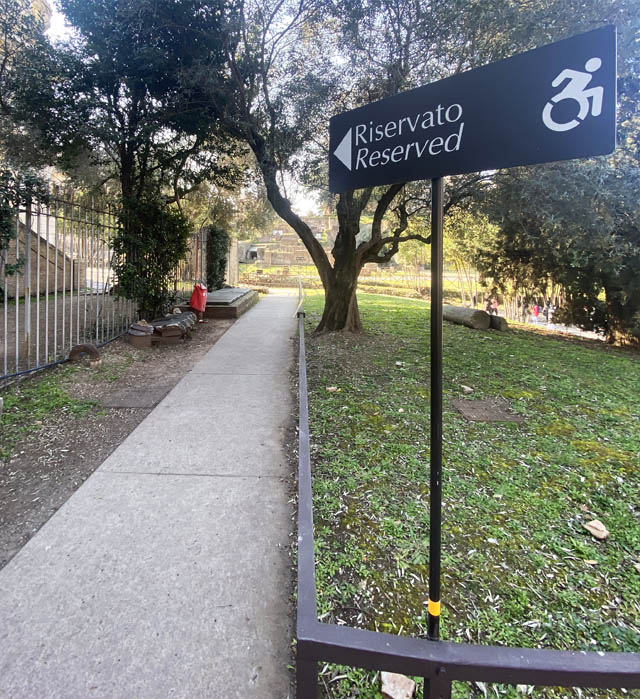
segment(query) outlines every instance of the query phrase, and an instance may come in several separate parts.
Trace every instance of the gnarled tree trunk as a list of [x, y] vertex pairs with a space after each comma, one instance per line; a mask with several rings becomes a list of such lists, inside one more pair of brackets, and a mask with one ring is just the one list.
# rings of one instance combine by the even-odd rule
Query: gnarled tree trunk
[[357, 287], [357, 275], [344, 274], [339, 276], [335, 276], [325, 288], [325, 304], [322, 317], [316, 331], [334, 331], [341, 330], [355, 332], [363, 330], [359, 312], [356, 293]]
[[408, 240], [420, 240], [427, 243], [428, 239], [416, 234], [403, 234], [408, 224], [408, 216], [403, 203], [399, 205], [400, 212], [398, 228], [385, 235], [381, 231], [384, 216], [404, 185], [396, 184], [389, 186], [376, 203], [370, 240], [357, 243], [361, 216], [371, 199], [372, 189], [345, 192], [339, 195], [336, 211], [339, 224], [339, 228], [332, 254], [334, 261], [332, 265], [327, 254], [307, 224], [292, 210], [290, 202], [283, 196], [278, 185], [276, 160], [267, 141], [254, 127], [249, 127], [245, 137], [254, 153], [264, 181], [268, 198], [276, 213], [294, 229], [307, 249], [317, 269], [325, 291], [325, 305], [322, 318], [315, 331], [362, 331], [362, 326], [356, 295], [358, 277], [364, 265], [369, 262], [380, 263], [389, 261], [397, 251], [400, 244]]

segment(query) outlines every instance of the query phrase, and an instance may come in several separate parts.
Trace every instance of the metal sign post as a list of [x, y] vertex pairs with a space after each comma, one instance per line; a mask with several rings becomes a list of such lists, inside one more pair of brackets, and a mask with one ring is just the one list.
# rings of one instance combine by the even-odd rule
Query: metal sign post
[[616, 29], [611, 25], [551, 44], [334, 116], [330, 122], [329, 186], [332, 192], [424, 179], [432, 179], [431, 385], [430, 532], [430, 560], [427, 638], [439, 640], [441, 541], [442, 459], [442, 276], [443, 176], [613, 153], [616, 140]]
[[443, 178], [432, 179], [431, 226], [431, 339], [430, 359], [431, 381], [430, 400], [431, 404], [430, 427], [431, 438], [430, 451], [430, 536], [428, 622], [427, 635], [430, 640], [439, 640], [440, 598], [442, 473], [442, 335], [443, 313], [442, 303], [443, 269]]

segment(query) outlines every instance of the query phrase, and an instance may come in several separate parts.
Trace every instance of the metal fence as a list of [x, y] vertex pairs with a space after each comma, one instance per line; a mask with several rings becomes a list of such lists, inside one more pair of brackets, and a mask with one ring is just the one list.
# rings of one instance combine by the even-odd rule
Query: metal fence
[[194, 284], [199, 283], [206, 283], [207, 236], [206, 230], [201, 230], [190, 237], [186, 257], [176, 266], [174, 281], [174, 291], [176, 298], [179, 302], [184, 302], [189, 299], [193, 291]]
[[[174, 290], [178, 303], [186, 303], [191, 296], [195, 284], [200, 283], [207, 285], [207, 228], [203, 228], [190, 237], [186, 255], [177, 266], [174, 273]], [[237, 239], [230, 239], [227, 253], [227, 261], [225, 273], [225, 283], [231, 286], [237, 286], [239, 282], [238, 247]]]
[[298, 565], [296, 670], [298, 699], [316, 699], [318, 691], [318, 662], [322, 661], [374, 670], [380, 670], [424, 677], [424, 698], [450, 698], [453, 681], [573, 687], [624, 688], [640, 688], [640, 653], [613, 653], [561, 651], [462, 644], [399, 636], [325, 623], [318, 621], [314, 550], [312, 484], [310, 457], [307, 385], [304, 332], [304, 312], [299, 310], [299, 461], [298, 484]]
[[[119, 225], [115, 210], [112, 206], [76, 201], [71, 197], [65, 198], [55, 193], [45, 201], [33, 201], [15, 208], [14, 231], [11, 242], [0, 258], [0, 297], [2, 305], [2, 334], [0, 340], [0, 379], [6, 378], [37, 370], [66, 359], [73, 346], [88, 343], [100, 346], [120, 335], [134, 319], [134, 304], [117, 296], [113, 291], [116, 281], [112, 267], [113, 255], [112, 238]], [[17, 272], [10, 274], [11, 268], [17, 266]]]

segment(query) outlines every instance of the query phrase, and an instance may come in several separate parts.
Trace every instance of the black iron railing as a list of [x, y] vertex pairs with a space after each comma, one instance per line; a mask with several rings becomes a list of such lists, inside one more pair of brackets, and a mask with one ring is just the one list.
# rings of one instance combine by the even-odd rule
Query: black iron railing
[[461, 644], [399, 636], [319, 622], [317, 616], [313, 529], [313, 518], [304, 327], [304, 312], [298, 310], [299, 336], [299, 457], [298, 524], [297, 662], [297, 699], [315, 699], [318, 691], [318, 661], [425, 677], [424, 696], [430, 699], [450, 697], [452, 681], [482, 682], [572, 687], [621, 688], [640, 688], [640, 653], [612, 653], [561, 651]]

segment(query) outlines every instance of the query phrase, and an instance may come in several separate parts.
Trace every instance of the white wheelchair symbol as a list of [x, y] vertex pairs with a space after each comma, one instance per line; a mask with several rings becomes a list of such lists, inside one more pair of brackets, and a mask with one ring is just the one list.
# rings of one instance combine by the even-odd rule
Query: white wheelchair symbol
[[[604, 88], [600, 86], [586, 89], [593, 77], [592, 73], [596, 72], [602, 66], [602, 60], [597, 57], [592, 57], [585, 64], [585, 72], [569, 69], [565, 69], [555, 77], [552, 83], [552, 87], [557, 87], [566, 80], [569, 81], [561, 92], [551, 98], [544, 108], [542, 114], [542, 120], [546, 127], [553, 131], [562, 132], [575, 128], [588, 116], [589, 112], [595, 117], [601, 115]], [[560, 101], [570, 99], [578, 101], [579, 109], [577, 116], [568, 122], [560, 123], [555, 121], [552, 116], [553, 107]]]

